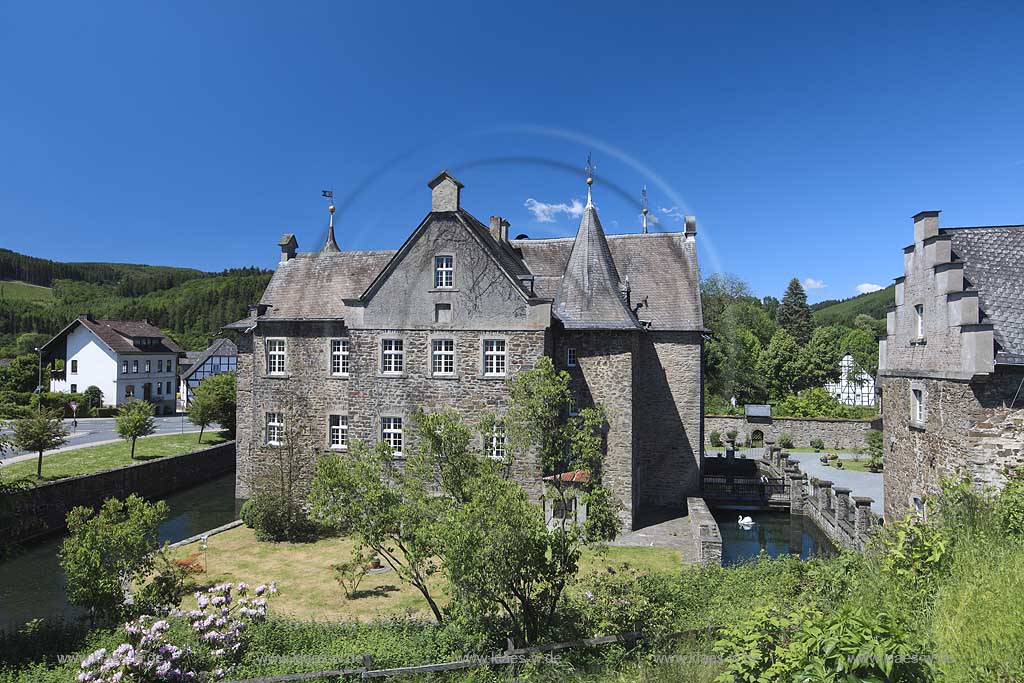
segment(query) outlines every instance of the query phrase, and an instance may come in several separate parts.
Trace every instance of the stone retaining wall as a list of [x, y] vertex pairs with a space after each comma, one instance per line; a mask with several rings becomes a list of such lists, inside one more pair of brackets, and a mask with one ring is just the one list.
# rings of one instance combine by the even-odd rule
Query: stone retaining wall
[[687, 506], [693, 540], [696, 551], [695, 556], [700, 565], [721, 565], [722, 557], [722, 540], [720, 530], [716, 521], [703, 498], [695, 497], [687, 497]]
[[235, 466], [235, 442], [234, 441], [186, 454], [149, 460], [102, 472], [65, 478], [12, 494], [6, 501], [13, 511], [13, 527], [1, 530], [7, 540], [19, 542], [63, 530], [67, 513], [76, 506], [97, 507], [108, 497], [124, 498], [133, 493], [152, 499], [201, 483], [233, 470]]
[[749, 435], [760, 430], [765, 440], [778, 443], [781, 435], [786, 432], [793, 438], [793, 448], [809, 448], [811, 439], [820, 438], [824, 443], [826, 449], [866, 450], [865, 440], [867, 432], [872, 429], [881, 429], [881, 420], [877, 418], [869, 420], [847, 420], [808, 418], [755, 418], [749, 419], [743, 416], [705, 416], [704, 421], [704, 437], [709, 440], [711, 431], [719, 432], [724, 443], [727, 432], [734, 430], [738, 433], [736, 440], [738, 445], [744, 443]]

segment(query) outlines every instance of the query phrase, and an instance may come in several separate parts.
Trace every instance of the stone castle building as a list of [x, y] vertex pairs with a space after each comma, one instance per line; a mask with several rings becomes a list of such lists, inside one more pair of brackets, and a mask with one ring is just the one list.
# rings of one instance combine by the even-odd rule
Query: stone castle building
[[914, 216], [914, 243], [904, 249], [905, 275], [896, 279], [895, 305], [887, 315], [887, 335], [880, 340], [879, 379], [881, 385], [885, 446], [885, 503], [887, 519], [921, 508], [924, 497], [937, 491], [942, 478], [964, 472], [980, 487], [1002, 485], [1006, 468], [1024, 466], [1020, 419], [1014, 421], [1012, 409], [1024, 407], [1024, 292], [1024, 226], [940, 228], [938, 211], [925, 211]]
[[[571, 375], [575, 406], [602, 404], [609, 412], [604, 481], [617, 499], [624, 528], [632, 528], [639, 512], [646, 508], [681, 508], [687, 496], [700, 495], [699, 458], [702, 435], [702, 319], [694, 221], [688, 217], [684, 233], [606, 235], [589, 195], [575, 238], [509, 239], [509, 223], [496, 216], [485, 226], [461, 206], [461, 183], [444, 171], [428, 183], [432, 193], [430, 211], [397, 251], [342, 251], [335, 242], [332, 215], [327, 241], [318, 252], [298, 253], [294, 234], [281, 238], [281, 260], [264, 295], [247, 318], [228, 326], [242, 332], [238, 352], [238, 442], [237, 495], [247, 498], [272, 466], [274, 446], [282, 440], [290, 419], [297, 422], [309, 454], [343, 450], [353, 440], [389, 443], [399, 459], [408, 444], [409, 417], [418, 407], [430, 412], [452, 406], [474, 422], [485, 409], [501, 413], [507, 401], [506, 379], [547, 355]], [[542, 473], [535, 458], [525, 457], [513, 462], [509, 472], [539, 503]], [[494, 455], [504, 455], [504, 435], [496, 431], [483, 446]]]

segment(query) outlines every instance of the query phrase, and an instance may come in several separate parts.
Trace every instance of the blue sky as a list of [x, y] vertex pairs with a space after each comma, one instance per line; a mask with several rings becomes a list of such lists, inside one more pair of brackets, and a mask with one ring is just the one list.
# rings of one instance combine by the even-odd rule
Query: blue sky
[[296, 232], [302, 250], [321, 245], [327, 214], [319, 190], [332, 186], [338, 199], [338, 238], [344, 249], [396, 248], [430, 208], [426, 181], [445, 167], [466, 184], [462, 204], [481, 220], [498, 213], [512, 221], [512, 234], [573, 235], [585, 190], [581, 169], [590, 150], [598, 167], [595, 200], [608, 233], [639, 230], [639, 194], [646, 183], [657, 229], [680, 229], [682, 213], [697, 215], [703, 269], [738, 273], [760, 294], [780, 295], [791, 276], [823, 285], [809, 290], [811, 300], [848, 297], [863, 283], [886, 284], [902, 271], [902, 249], [912, 238], [910, 215], [924, 209], [941, 209], [943, 226], [1024, 223], [1024, 54], [1018, 46], [1024, 19], [1020, 5], [921, 3], [465, 3], [217, 2], [0, 3], [0, 59], [5, 66], [0, 111], [0, 246], [56, 260], [107, 260], [189, 266], [212, 270], [248, 265], [274, 266], [281, 233]]

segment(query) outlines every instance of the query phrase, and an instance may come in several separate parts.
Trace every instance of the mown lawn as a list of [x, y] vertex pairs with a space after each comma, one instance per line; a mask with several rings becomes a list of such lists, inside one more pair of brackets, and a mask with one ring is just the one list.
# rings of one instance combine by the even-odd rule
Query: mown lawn
[[[131, 443], [122, 442], [86, 447], [49, 455], [44, 454], [42, 469], [43, 480], [47, 481], [107, 470], [151, 459], [183, 454], [222, 443], [230, 439], [228, 433], [212, 431], [203, 434], [202, 442], [198, 443], [198, 433], [159, 435], [141, 438], [136, 442], [135, 461], [130, 459]], [[6, 481], [24, 477], [35, 481], [37, 458], [4, 465], [1, 473]]]
[[[276, 580], [279, 593], [273, 600], [273, 612], [279, 616], [318, 621], [346, 619], [364, 621], [393, 616], [409, 616], [431, 619], [430, 608], [417, 590], [401, 582], [392, 570], [367, 575], [360, 585], [358, 597], [348, 600], [336, 580], [330, 565], [349, 560], [354, 545], [351, 539], [334, 537], [305, 544], [258, 542], [251, 529], [241, 526], [209, 538], [207, 551], [203, 553], [198, 542], [174, 550], [175, 557], [196, 556], [209, 572], [195, 577], [199, 585], [244, 581], [252, 585]], [[580, 575], [626, 563], [632, 566], [657, 571], [674, 571], [682, 566], [681, 554], [673, 549], [646, 547], [608, 547], [600, 552], [586, 550], [581, 561]], [[447, 602], [443, 577], [438, 574], [432, 578], [433, 594], [443, 604]], [[190, 609], [195, 603], [190, 595], [182, 606]]]
[[0, 281], [0, 301], [21, 301], [47, 303], [53, 300], [52, 289], [47, 287], [35, 285], [19, 281]]

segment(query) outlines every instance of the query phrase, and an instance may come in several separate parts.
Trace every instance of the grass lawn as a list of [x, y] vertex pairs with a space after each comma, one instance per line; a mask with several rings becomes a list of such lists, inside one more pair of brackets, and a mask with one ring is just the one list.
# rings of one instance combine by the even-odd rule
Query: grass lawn
[[[107, 470], [151, 459], [182, 454], [228, 441], [228, 432], [209, 431], [203, 434], [202, 443], [198, 443], [198, 433], [149, 436], [139, 439], [136, 444], [135, 461], [130, 459], [131, 448], [129, 443], [122, 441], [115, 443], [86, 447], [44, 456], [42, 468], [43, 480], [52, 480]], [[9, 481], [21, 477], [35, 478], [37, 458], [4, 465], [2, 472], [4, 479]]]
[[0, 281], [0, 301], [23, 301], [45, 303], [52, 301], [53, 297], [51, 288], [31, 284], [19, 281]]
[[865, 456], [859, 459], [847, 458], [841, 458], [843, 465], [843, 469], [847, 470], [873, 473], [867, 467], [869, 461], [869, 457]]
[[[198, 583], [208, 585], [227, 581], [234, 582], [244, 581], [252, 585], [277, 580], [279, 593], [270, 604], [274, 614], [307, 620], [333, 620], [344, 619], [366, 621], [388, 616], [411, 616], [430, 619], [431, 615], [428, 605], [416, 589], [400, 582], [393, 571], [367, 575], [359, 587], [360, 596], [351, 600], [346, 599], [341, 587], [336, 581], [330, 565], [349, 559], [354, 543], [348, 538], [329, 538], [306, 544], [258, 542], [250, 529], [243, 526], [210, 537], [205, 560], [197, 542], [174, 550], [176, 558], [196, 554], [210, 573], [197, 575]], [[673, 549], [638, 547], [609, 547], [603, 552], [585, 551], [581, 560], [581, 576], [607, 566], [617, 566], [625, 562], [637, 567], [670, 572], [682, 566], [681, 554]], [[442, 604], [447, 602], [442, 575], [434, 575], [432, 582], [435, 595]], [[190, 608], [195, 604], [190, 595], [183, 601], [183, 607]]]

